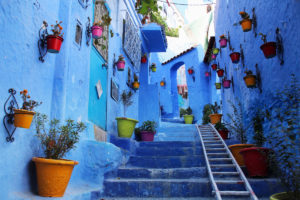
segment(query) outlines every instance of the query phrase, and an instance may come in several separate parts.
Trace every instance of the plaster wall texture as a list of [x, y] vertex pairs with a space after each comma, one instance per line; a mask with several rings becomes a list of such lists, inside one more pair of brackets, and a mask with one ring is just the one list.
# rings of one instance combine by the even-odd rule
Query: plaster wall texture
[[[299, 28], [300, 22], [300, 12], [299, 14], [300, 5], [300, 1], [266, 1], [268, 0], [258, 1], [230, 0], [224, 1], [218, 0], [215, 12], [215, 22], [216, 40], [223, 34], [230, 35], [230, 42], [235, 51], [240, 51], [240, 43], [242, 46], [245, 57], [245, 66], [243, 67], [241, 63], [236, 64], [232, 64], [229, 55], [231, 53], [228, 47], [222, 49], [222, 56], [218, 55], [217, 60], [222, 68], [226, 65], [227, 75], [230, 80], [233, 76], [234, 86], [229, 89], [221, 89], [222, 101], [223, 103], [222, 108], [225, 120], [228, 120], [227, 113], [232, 113], [232, 108], [228, 102], [230, 99], [236, 106], [239, 100], [244, 111], [244, 123], [249, 124], [257, 108], [267, 108], [274, 103], [273, 95], [275, 96], [276, 91], [282, 89], [285, 85], [289, 85], [291, 81], [291, 74], [295, 74], [298, 81], [300, 77], [298, 72], [299, 68], [299, 56], [300, 52], [296, 45], [300, 43], [300, 32]], [[284, 54], [284, 64], [280, 65], [280, 60], [276, 57], [269, 59], [265, 58], [260, 48], [263, 43], [258, 34], [256, 38], [252, 29], [250, 32], [243, 32], [240, 25], [233, 26], [234, 23], [238, 23], [241, 19], [239, 12], [245, 10], [253, 18], [252, 9], [254, 7], [257, 20], [257, 27], [256, 34], [260, 33], [267, 34], [267, 42], [276, 41], [276, 28], [278, 27], [283, 38]], [[245, 76], [244, 72], [246, 69], [251, 70], [255, 74], [260, 73], [261, 79], [261, 85], [262, 93], [258, 88], [252, 89], [247, 88], [244, 82], [243, 77]], [[247, 135], [249, 143], [254, 141], [252, 139], [254, 133], [253, 128], [249, 128]], [[265, 127], [267, 127], [269, 122], [265, 122]], [[217, 41], [217, 47], [219, 47], [219, 42]], [[257, 70], [255, 67], [256, 63], [258, 66]], [[266, 128], [265, 134], [268, 135]]]

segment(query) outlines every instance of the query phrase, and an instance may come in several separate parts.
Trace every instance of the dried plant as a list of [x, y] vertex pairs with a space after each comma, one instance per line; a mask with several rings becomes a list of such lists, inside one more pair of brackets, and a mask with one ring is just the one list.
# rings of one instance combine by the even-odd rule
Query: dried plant
[[125, 89], [121, 95], [121, 99], [124, 107], [124, 117], [126, 117], [126, 111], [129, 106], [132, 105], [133, 101], [132, 99], [133, 95], [134, 94], [130, 91], [129, 91], [126, 93]]
[[21, 109], [28, 110], [28, 111], [32, 111], [34, 107], [36, 107], [42, 104], [42, 102], [38, 102], [33, 100], [27, 100], [31, 98], [29, 94], [28, 93], [27, 89], [24, 89], [24, 90], [20, 92], [21, 97], [23, 101], [23, 103]]
[[59, 24], [57, 20], [55, 25], [51, 25], [52, 29], [51, 30], [54, 36], [64, 37], [63, 36], [64, 34], [63, 33], [61, 34], [62, 29], [63, 31], [63, 27], [61, 25], [62, 21], [59, 22]]

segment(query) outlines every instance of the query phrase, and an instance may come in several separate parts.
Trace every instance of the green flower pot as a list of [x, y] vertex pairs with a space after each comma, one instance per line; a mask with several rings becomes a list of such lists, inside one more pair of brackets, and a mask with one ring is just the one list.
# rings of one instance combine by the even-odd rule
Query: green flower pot
[[193, 122], [193, 120], [194, 116], [192, 115], [186, 115], [182, 116], [184, 117], [185, 124], [192, 124]]
[[213, 54], [216, 55], [219, 53], [219, 49], [218, 48], [214, 48], [213, 50]]
[[154, 67], [151, 67], [152, 72], [156, 72], [156, 69], [158, 68]]
[[270, 198], [270, 200], [292, 200], [293, 198], [293, 197], [292, 193], [282, 192], [283, 193], [279, 193], [273, 194]]
[[122, 117], [118, 117], [117, 119], [116, 117], [117, 122], [118, 132], [118, 136], [120, 137], [131, 138], [132, 135], [135, 127], [138, 122], [137, 120], [129, 118]]

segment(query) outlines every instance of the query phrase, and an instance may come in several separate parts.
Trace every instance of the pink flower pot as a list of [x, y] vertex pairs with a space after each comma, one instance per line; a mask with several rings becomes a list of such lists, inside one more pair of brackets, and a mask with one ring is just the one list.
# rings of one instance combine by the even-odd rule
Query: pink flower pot
[[117, 63], [117, 67], [118, 71], [124, 71], [125, 67], [125, 61], [118, 61]]
[[92, 28], [92, 37], [95, 39], [99, 39], [101, 37], [103, 29], [101, 26], [92, 26], [91, 30]]
[[221, 48], [225, 48], [227, 45], [227, 39], [225, 38], [223, 38], [219, 40], [220, 46]]
[[205, 76], [208, 77], [210, 76], [210, 72], [205, 72]]
[[216, 55], [214, 54], [212, 54], [211, 57], [212, 60], [215, 60], [216, 59]]
[[140, 132], [142, 141], [153, 141], [154, 140], [154, 136], [155, 132], [143, 131]]
[[226, 88], [230, 88], [230, 86], [231, 80], [223, 80], [223, 87]]

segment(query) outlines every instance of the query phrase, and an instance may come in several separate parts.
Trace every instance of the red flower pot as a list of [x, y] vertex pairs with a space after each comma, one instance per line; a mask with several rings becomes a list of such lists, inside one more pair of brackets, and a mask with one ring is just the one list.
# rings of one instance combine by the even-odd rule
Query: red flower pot
[[266, 58], [271, 58], [275, 56], [276, 56], [276, 43], [274, 42], [269, 42], [264, 44], [260, 47], [264, 54]]
[[230, 131], [226, 130], [218, 130], [218, 131], [220, 135], [223, 139], [228, 139], [228, 132]]
[[214, 71], [217, 69], [217, 64], [212, 64], [211, 66]]
[[194, 70], [192, 69], [188, 69], [188, 72], [190, 75], [194, 73]]
[[47, 51], [51, 53], [59, 53], [61, 47], [62, 41], [63, 43], [63, 38], [59, 36], [49, 35], [48, 35], [46, 39], [47, 39]]
[[223, 80], [223, 87], [226, 88], [230, 88], [230, 86], [231, 80]]
[[230, 56], [233, 64], [234, 62], [235, 64], [239, 62], [240, 57], [240, 53], [238, 52], [234, 52], [230, 54]]
[[225, 48], [227, 45], [227, 39], [225, 38], [223, 38], [219, 40], [220, 46], [221, 48]]
[[147, 58], [146, 57], [142, 57], [141, 59], [141, 63], [146, 63], [147, 62]]
[[143, 131], [140, 132], [141, 136], [141, 140], [144, 141], [153, 141], [154, 140], [154, 136], [155, 132]]
[[223, 77], [224, 74], [224, 70], [222, 69], [218, 69], [220, 70], [217, 70], [218, 77]]
[[240, 150], [240, 154], [243, 156], [246, 168], [247, 168], [248, 174], [251, 177], [264, 177], [268, 176], [268, 154], [270, 150], [271, 149], [260, 147], [250, 147], [252, 148], [247, 148]]

